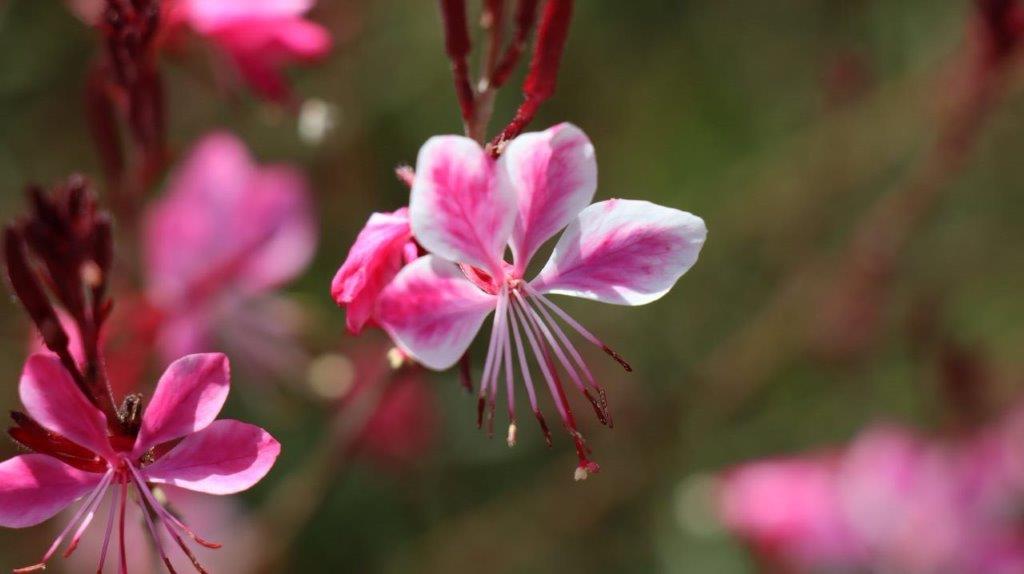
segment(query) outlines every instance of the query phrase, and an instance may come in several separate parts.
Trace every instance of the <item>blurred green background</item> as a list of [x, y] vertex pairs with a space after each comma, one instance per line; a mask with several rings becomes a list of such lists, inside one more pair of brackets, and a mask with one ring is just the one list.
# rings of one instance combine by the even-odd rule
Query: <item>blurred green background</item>
[[[430, 381], [441, 409], [437, 444], [414, 468], [388, 473], [357, 461], [342, 461], [312, 519], [295, 532], [286, 572], [624, 572], [737, 573], [758, 571], [744, 548], [721, 531], [711, 514], [709, 476], [739, 461], [842, 443], [868, 422], [884, 418], [937, 430], [948, 416], [934, 354], [920, 351], [913, 335], [923, 316], [930, 327], [980, 351], [1004, 373], [987, 399], [996, 407], [1014, 395], [1024, 336], [1021, 181], [1024, 176], [1024, 96], [1013, 78], [971, 148], [965, 164], [943, 182], [939, 204], [912, 231], [880, 308], [879, 322], [863, 349], [838, 361], [815, 342], [845, 333], [814, 330], [823, 305], [812, 283], [837, 266], [852, 231], [880, 197], [899, 192], [935, 138], [946, 96], [966, 80], [953, 65], [967, 45], [971, 2], [915, 0], [637, 0], [579, 1], [556, 95], [543, 109], [533, 128], [568, 120], [584, 128], [596, 146], [600, 175], [598, 197], [642, 198], [696, 213], [706, 219], [710, 234], [700, 261], [665, 299], [638, 309], [568, 301], [566, 307], [630, 360], [636, 371], [626, 375], [600, 353], [587, 348], [588, 359], [609, 388], [616, 429], [601, 428], [582, 401], [574, 402], [602, 473], [574, 484], [572, 443], [559, 432], [550, 451], [532, 424], [523, 424], [515, 450], [475, 429], [475, 399], [460, 391], [454, 373], [439, 373]], [[299, 99], [319, 98], [334, 109], [335, 127], [315, 146], [299, 138], [296, 118], [247, 96], [224, 98], [198, 72], [204, 62], [165, 62], [171, 148], [180, 155], [202, 134], [223, 126], [243, 137], [261, 162], [293, 161], [309, 173], [321, 221], [320, 248], [312, 268], [287, 290], [316, 318], [306, 338], [314, 352], [337, 350], [345, 344], [344, 317], [328, 296], [329, 282], [370, 212], [397, 209], [408, 193], [392, 176], [395, 165], [414, 162], [418, 148], [430, 135], [461, 131], [435, 2], [322, 0], [312, 16], [333, 30], [337, 45], [328, 61], [293, 72]], [[52, 183], [75, 171], [99, 175], [80, 103], [86, 67], [97, 51], [96, 36], [54, 0], [9, 0], [0, 4], [0, 217], [9, 220], [25, 208], [21, 191], [27, 182]], [[334, 410], [289, 394], [269, 391], [235, 379], [229, 414], [264, 425], [283, 442], [284, 453], [268, 479], [241, 499], [255, 511], [314, 454]], [[0, 309], [0, 407], [17, 408], [16, 383], [26, 349], [27, 320], [8, 297]], [[56, 523], [28, 530], [0, 532], [0, 571], [33, 562], [46, 547]], [[491, 133], [509, 119], [520, 99], [513, 81], [500, 96]], [[0, 457], [15, 454], [13, 443], [0, 440]]]

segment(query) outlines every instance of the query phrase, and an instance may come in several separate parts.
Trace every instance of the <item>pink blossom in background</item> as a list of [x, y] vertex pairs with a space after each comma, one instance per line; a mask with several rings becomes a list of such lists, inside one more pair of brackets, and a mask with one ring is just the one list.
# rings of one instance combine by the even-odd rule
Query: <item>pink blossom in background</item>
[[879, 571], [912, 574], [1007, 574], [1024, 571], [1024, 532], [1018, 510], [1024, 502], [1024, 475], [1020, 475], [1022, 430], [1014, 415], [973, 437], [944, 441], [926, 441], [899, 427], [881, 426], [866, 430], [840, 455], [798, 457], [749, 463], [725, 474], [720, 482], [719, 509], [724, 524], [735, 534], [751, 543], [760, 555], [801, 572]]
[[[165, 42], [172, 41], [181, 31], [190, 30], [220, 48], [230, 60], [242, 78], [260, 95], [273, 101], [284, 102], [290, 98], [290, 91], [284, 70], [291, 65], [311, 62], [327, 56], [332, 46], [332, 38], [326, 27], [305, 18], [315, 4], [315, 0], [164, 0], [163, 5], [161, 35]], [[96, 26], [102, 23], [106, 0], [67, 0], [68, 8], [85, 23]]]
[[412, 239], [407, 207], [391, 213], [373, 213], [360, 232], [345, 261], [333, 279], [331, 293], [336, 302], [347, 310], [346, 320], [349, 331], [357, 335], [365, 325], [374, 323], [372, 317], [380, 294], [402, 267], [418, 257], [417, 248]]
[[[160, 544], [159, 528], [165, 530], [186, 555], [190, 552], [183, 538], [190, 538], [200, 545], [213, 547], [162, 506], [151, 494], [148, 484], [167, 484], [206, 494], [225, 495], [246, 490], [261, 480], [274, 464], [281, 445], [261, 428], [234, 420], [215, 420], [227, 398], [230, 382], [228, 360], [221, 354], [190, 355], [172, 363], [165, 372], [140, 417], [138, 431], [109, 433], [121, 426], [111, 426], [102, 411], [91, 404], [56, 358], [43, 353], [28, 358], [18, 389], [27, 414], [13, 438], [37, 452], [14, 457], [0, 464], [0, 527], [25, 528], [45, 521], [84, 496], [85, 500], [37, 565], [29, 569], [41, 569], [70, 534], [69, 551], [73, 550], [96, 516], [98, 507], [107, 493], [118, 500], [118, 512], [107, 512], [98, 568], [101, 572], [110, 549], [116, 514], [119, 533], [124, 531], [124, 512], [132, 488], [139, 495], [130, 501], [141, 506], [148, 530], [162, 557], [172, 553]], [[118, 543], [121, 564], [126, 563], [124, 539]], [[25, 430], [36, 426], [50, 433], [42, 436]]]
[[[643, 201], [614, 199], [591, 204], [598, 183], [594, 149], [586, 135], [574, 125], [562, 124], [542, 132], [524, 134], [510, 142], [499, 160], [495, 160], [474, 140], [458, 136], [433, 137], [420, 149], [413, 181], [408, 214], [414, 238], [429, 254], [403, 267], [380, 295], [375, 318], [404, 352], [429, 368], [443, 370], [453, 366], [466, 351], [490, 312], [496, 312], [480, 390], [480, 419], [486, 402], [490, 406], [488, 420], [493, 421], [498, 382], [504, 368], [510, 425], [508, 443], [516, 443], [513, 374], [517, 362], [533, 412], [547, 436], [547, 427], [539, 408], [525, 348], [530, 347], [563, 422], [575, 442], [580, 462], [575, 476], [582, 479], [599, 467], [590, 459], [557, 373], [556, 361], [590, 401], [600, 419], [610, 425], [604, 394], [556, 318], [617, 358], [612, 351], [546, 297], [555, 293], [623, 305], [639, 305], [658, 300], [695, 263], [706, 236], [705, 222], [692, 214]], [[532, 281], [524, 277], [533, 254], [565, 227], [549, 261]], [[505, 262], [506, 247], [511, 247], [513, 263]]]
[[267, 348], [281, 350], [289, 346], [288, 317], [294, 310], [272, 296], [274, 290], [300, 274], [308, 266], [316, 246], [316, 225], [305, 180], [295, 168], [277, 165], [257, 166], [240, 139], [220, 131], [202, 138], [172, 175], [164, 197], [151, 206], [143, 218], [143, 251], [148, 297], [165, 315], [157, 343], [165, 358], [230, 345], [250, 350], [245, 356], [267, 362]]
[[[343, 398], [340, 405], [342, 417], [366, 416], [366, 420], [351, 447], [351, 453], [365, 458], [382, 469], [399, 472], [415, 465], [425, 456], [435, 443], [439, 418], [438, 404], [419, 365], [406, 365], [395, 368], [389, 363], [387, 345], [367, 344], [351, 350], [347, 355], [354, 363], [354, 377], [353, 388]], [[369, 407], [369, 415], [355, 412]]]
[[330, 50], [332, 43], [330, 34], [324, 27], [304, 18], [313, 7], [316, 0], [202, 0], [174, 0], [166, 11], [169, 26], [186, 25], [195, 32], [220, 47], [232, 61], [245, 81], [260, 95], [276, 101], [285, 101], [291, 96], [283, 70], [289, 65], [311, 61], [324, 57]]
[[863, 549], [843, 517], [835, 485], [838, 461], [831, 455], [801, 459], [763, 461], [742, 466], [726, 474], [721, 485], [720, 505], [723, 522], [729, 529], [747, 539], [762, 553], [772, 557], [781, 557], [802, 567], [811, 568], [823, 565], [843, 565], [859, 561]]

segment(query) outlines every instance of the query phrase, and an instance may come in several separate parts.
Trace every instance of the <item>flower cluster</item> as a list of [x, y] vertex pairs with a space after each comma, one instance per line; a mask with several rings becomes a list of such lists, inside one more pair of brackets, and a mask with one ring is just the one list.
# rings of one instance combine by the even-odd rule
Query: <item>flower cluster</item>
[[[548, 298], [555, 293], [621, 305], [642, 305], [659, 299], [695, 263], [706, 236], [705, 222], [692, 214], [643, 201], [615, 199], [590, 204], [597, 188], [597, 169], [593, 146], [585, 134], [573, 125], [561, 124], [542, 132], [522, 134], [509, 143], [497, 160], [472, 139], [458, 136], [434, 136], [422, 147], [417, 160], [408, 210], [373, 215], [335, 278], [332, 291], [339, 305], [347, 306], [349, 327], [356, 332], [369, 322], [380, 325], [405, 353], [428, 367], [439, 371], [451, 367], [464, 355], [489, 314], [495, 313], [479, 393], [478, 425], [486, 412], [492, 425], [500, 378], [505, 380], [509, 422], [508, 444], [516, 443], [514, 371], [518, 368], [533, 412], [550, 443], [547, 425], [539, 408], [528, 354], [532, 354], [564, 425], [576, 444], [579, 459], [578, 480], [599, 469], [590, 459], [559, 376], [559, 366], [591, 403], [601, 422], [611, 425], [604, 391], [563, 329], [563, 324], [616, 358], [629, 370], [625, 361]], [[526, 277], [530, 261], [547, 241], [564, 229], [547, 263], [532, 280]], [[511, 249], [512, 262], [505, 261], [506, 249]]]
[[974, 436], [954, 441], [928, 441], [896, 426], [879, 426], [865, 432], [842, 452], [747, 463], [723, 475], [720, 485], [718, 504], [723, 522], [733, 532], [750, 542], [757, 553], [778, 565], [801, 572], [829, 570], [935, 574], [949, 572], [1018, 572], [1024, 570], [1024, 542], [1016, 509], [1024, 499], [1024, 461], [1018, 451], [1024, 435], [1024, 418], [1021, 410]]

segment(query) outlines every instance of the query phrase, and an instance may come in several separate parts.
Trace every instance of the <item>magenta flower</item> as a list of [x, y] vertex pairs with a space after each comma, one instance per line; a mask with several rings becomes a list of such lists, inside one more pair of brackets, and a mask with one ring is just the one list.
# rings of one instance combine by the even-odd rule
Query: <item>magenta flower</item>
[[224, 132], [211, 134], [200, 141], [171, 178], [165, 197], [150, 208], [144, 218], [143, 239], [149, 298], [165, 314], [158, 345], [166, 359], [216, 347], [223, 342], [250, 349], [262, 339], [281, 339], [277, 330], [283, 322], [278, 316], [279, 305], [263, 304], [273, 290], [296, 276], [308, 265], [316, 246], [316, 227], [304, 178], [290, 166], [257, 166], [240, 140]]
[[272, 100], [285, 101], [291, 96], [282, 71], [288, 64], [311, 61], [323, 57], [329, 52], [332, 43], [330, 35], [323, 26], [303, 18], [313, 7], [315, 0], [249, 0], [242, 2], [235, 0], [175, 0], [167, 13], [171, 23], [183, 23], [221, 47], [231, 59], [244, 79], [260, 94]]
[[[556, 369], [556, 361], [591, 402], [601, 421], [609, 422], [603, 392], [560, 325], [560, 320], [609, 353], [610, 349], [547, 298], [549, 294], [561, 294], [625, 305], [641, 305], [661, 298], [696, 261], [706, 236], [705, 222], [692, 214], [642, 201], [613, 199], [589, 205], [596, 190], [597, 170], [593, 147], [583, 131], [566, 123], [541, 132], [523, 134], [511, 142], [496, 162], [473, 139], [456, 136], [432, 137], [419, 152], [409, 207], [410, 224], [415, 239], [429, 254], [404, 267], [380, 295], [375, 318], [407, 354], [432, 369], [448, 369], [464, 354], [491, 311], [495, 316], [480, 389], [480, 415], [487, 400], [493, 421], [495, 397], [504, 366], [510, 423], [508, 441], [513, 445], [516, 436], [513, 381], [513, 340], [530, 404], [547, 437], [547, 427], [540, 412], [525, 350], [529, 345], [565, 426], [575, 441], [580, 461], [576, 477], [584, 478], [599, 467], [589, 459]], [[545, 267], [529, 282], [524, 276], [533, 254], [562, 228], [566, 228]], [[512, 247], [513, 263], [504, 261], [506, 245]]]
[[371, 319], [380, 294], [403, 266], [418, 257], [417, 247], [412, 238], [407, 208], [402, 208], [391, 213], [373, 213], [358, 236], [346, 260], [333, 279], [331, 293], [336, 302], [347, 309], [346, 320], [349, 331], [357, 335]]
[[[113, 487], [118, 506], [121, 564], [125, 564], [124, 519], [128, 491], [134, 486], [150, 532], [165, 563], [170, 565], [156, 528], [161, 525], [202, 572], [181, 534], [200, 544], [212, 546], [159, 504], [151, 493], [148, 484], [168, 484], [203, 493], [222, 495], [237, 493], [253, 486], [270, 470], [280, 451], [280, 444], [262, 428], [232, 420], [215, 420], [229, 393], [229, 364], [222, 354], [200, 354], [185, 357], [169, 365], [139, 421], [136, 436], [112, 435], [105, 415], [88, 401], [56, 358], [41, 353], [28, 358], [20, 383], [20, 396], [28, 416], [19, 415], [21, 433], [12, 436], [35, 453], [17, 456], [0, 464], [0, 525], [13, 528], [33, 526], [50, 518], [84, 495], [86, 500], [37, 565], [20, 571], [42, 570], [67, 536], [74, 530], [67, 553], [72, 552], [93, 519], [105, 494]], [[102, 571], [115, 520], [113, 504], [107, 518], [98, 571]], [[23, 434], [25, 428], [39, 428], [42, 434]]]

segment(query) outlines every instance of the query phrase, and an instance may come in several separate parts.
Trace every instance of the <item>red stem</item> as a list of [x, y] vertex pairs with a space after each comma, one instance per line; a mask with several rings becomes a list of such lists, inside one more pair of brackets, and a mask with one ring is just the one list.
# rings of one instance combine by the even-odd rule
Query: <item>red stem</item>
[[518, 2], [515, 21], [516, 25], [515, 32], [512, 41], [506, 49], [489, 80], [490, 87], [497, 89], [504, 85], [515, 68], [525, 47], [530, 33], [536, 21], [537, 15], [538, 0], [522, 0]]
[[469, 36], [465, 0], [440, 0], [445, 36], [445, 46], [447, 55], [451, 62], [454, 83], [463, 120], [467, 125], [471, 122], [474, 115], [474, 94], [470, 83], [467, 59], [471, 45]]
[[573, 10], [573, 0], [549, 0], [545, 6], [529, 71], [523, 86], [524, 100], [510, 124], [488, 145], [493, 155], [500, 154], [505, 142], [514, 138], [531, 122], [541, 104], [555, 92], [558, 71], [567, 38]]

